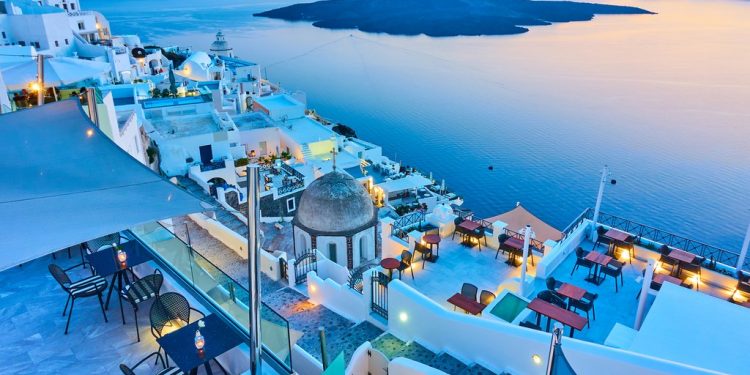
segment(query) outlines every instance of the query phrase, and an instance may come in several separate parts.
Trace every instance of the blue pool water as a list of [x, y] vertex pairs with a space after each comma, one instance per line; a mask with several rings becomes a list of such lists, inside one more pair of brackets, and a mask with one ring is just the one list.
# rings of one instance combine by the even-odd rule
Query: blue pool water
[[287, 0], [225, 1], [222, 8], [198, 0], [160, 1], [158, 9], [146, 0], [117, 1], [83, 0], [83, 6], [102, 10], [117, 33], [140, 33], [148, 42], [208, 49], [215, 32], [221, 28], [238, 56], [264, 65], [269, 78], [290, 89], [306, 91], [309, 105], [323, 115], [352, 126], [363, 139], [382, 145], [386, 155], [447, 180], [447, 185], [465, 198], [465, 206], [486, 217], [511, 209], [518, 201], [553, 225], [562, 228], [594, 202], [601, 165], [607, 163], [618, 183], [606, 191], [602, 210], [730, 249], [738, 249], [750, 217], [750, 77], [745, 70], [750, 57], [750, 1], [658, 0], [605, 0], [601, 2], [640, 6], [659, 14], [640, 16], [598, 16], [592, 21], [533, 28], [528, 34], [513, 36], [439, 38], [394, 36], [319, 29], [307, 24], [252, 18], [251, 13], [292, 2]]

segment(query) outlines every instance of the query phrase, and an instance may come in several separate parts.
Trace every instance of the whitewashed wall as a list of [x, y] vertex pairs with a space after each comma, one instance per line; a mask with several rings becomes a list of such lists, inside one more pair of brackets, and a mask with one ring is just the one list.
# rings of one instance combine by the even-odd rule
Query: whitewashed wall
[[545, 278], [551, 275], [555, 270], [585, 239], [585, 235], [589, 225], [588, 222], [583, 225], [581, 225], [567, 236], [565, 239], [557, 243], [553, 248], [548, 251], [546, 251], [542, 260], [537, 263], [536, 274], [538, 278]]

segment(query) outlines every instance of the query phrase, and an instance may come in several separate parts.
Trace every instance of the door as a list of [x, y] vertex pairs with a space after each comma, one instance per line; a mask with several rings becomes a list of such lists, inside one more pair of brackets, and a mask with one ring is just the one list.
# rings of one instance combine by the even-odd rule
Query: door
[[371, 348], [368, 354], [370, 354], [369, 369], [369, 375], [388, 375], [388, 367], [389, 361], [387, 357], [381, 352], [375, 349]]
[[267, 146], [267, 142], [265, 141], [261, 141], [259, 144], [260, 156], [266, 156], [268, 152]]
[[210, 145], [199, 146], [200, 157], [201, 163], [204, 164], [210, 164], [213, 158], [212, 151], [212, 146]]

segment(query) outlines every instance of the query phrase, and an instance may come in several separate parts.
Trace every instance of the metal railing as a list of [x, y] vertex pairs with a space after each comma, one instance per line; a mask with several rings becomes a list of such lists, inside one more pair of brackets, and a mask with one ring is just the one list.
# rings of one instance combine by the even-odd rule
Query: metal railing
[[415, 211], [402, 216], [395, 220], [392, 225], [395, 228], [406, 228], [412, 226], [412, 225], [421, 223], [425, 218], [425, 213], [421, 211]]
[[[689, 252], [704, 257], [708, 260], [714, 261], [731, 267], [735, 267], [739, 259], [739, 254], [735, 252], [707, 244], [703, 242], [691, 239], [660, 229], [610, 214], [600, 212], [597, 225], [602, 225], [614, 228], [632, 234], [636, 236], [636, 243], [648, 247], [648, 242], [653, 242], [663, 244]], [[585, 219], [593, 220], [593, 209], [587, 209]], [[750, 262], [746, 259], [742, 269], [750, 270]]]
[[371, 277], [372, 286], [371, 305], [371, 309], [373, 312], [387, 320], [388, 318], [388, 289], [389, 277], [381, 272], [377, 272]]
[[[543, 254], [544, 252], [544, 242], [531, 238], [529, 245], [533, 250]], [[510, 237], [514, 237], [523, 241], [524, 239], [524, 234], [507, 229], [504, 229], [504, 233]]]
[[351, 270], [348, 280], [348, 285], [352, 290], [356, 291], [361, 294], [363, 293], [363, 285], [364, 271], [372, 267], [368, 264], [364, 264], [355, 269]]
[[[249, 317], [250, 295], [248, 289], [228, 275], [158, 222], [153, 222], [136, 226], [129, 231], [145, 248], [153, 254], [157, 262], [162, 264], [173, 275], [210, 305], [222, 316], [232, 323], [236, 330], [250, 340]], [[288, 321], [265, 303], [261, 303], [261, 326], [269, 328], [263, 332], [274, 332], [261, 338], [263, 351], [277, 363], [291, 373], [292, 369], [291, 354], [291, 345]]]
[[284, 163], [281, 164], [281, 169], [285, 171], [286, 173], [299, 179], [303, 181], [304, 179], [304, 175], [292, 167]]
[[304, 183], [303, 181], [299, 181], [293, 183], [287, 184], [277, 188], [277, 195], [279, 196], [283, 196], [290, 193], [300, 189], [304, 188]]
[[585, 222], [586, 219], [590, 219], [593, 215], [592, 208], [587, 208], [572, 222], [562, 231], [561, 241], [565, 239], [581, 225]]

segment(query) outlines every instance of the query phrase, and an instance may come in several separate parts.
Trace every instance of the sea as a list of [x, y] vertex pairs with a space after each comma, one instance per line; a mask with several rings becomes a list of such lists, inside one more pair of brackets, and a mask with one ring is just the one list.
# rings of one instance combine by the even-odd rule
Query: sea
[[564, 23], [530, 28], [528, 33], [510, 36], [451, 37], [399, 36], [317, 28], [308, 23], [256, 18], [253, 13], [299, 2], [284, 0], [228, 0], [211, 2], [191, 0], [80, 0], [84, 9], [98, 10], [108, 17], [113, 34], [139, 34], [145, 43], [208, 50], [216, 32], [222, 30], [237, 56], [261, 64], [268, 78], [293, 91], [305, 91], [309, 107], [328, 118], [354, 128], [360, 138], [382, 145], [385, 155], [432, 175], [464, 198], [464, 206], [486, 218], [512, 209], [518, 203], [561, 230], [586, 208], [594, 206], [602, 167], [607, 164], [617, 184], [605, 186], [602, 211], [738, 252], [750, 219], [750, 6], [747, 0], [605, 0], [599, 2], [643, 7], [657, 14], [596, 16], [592, 21]]

